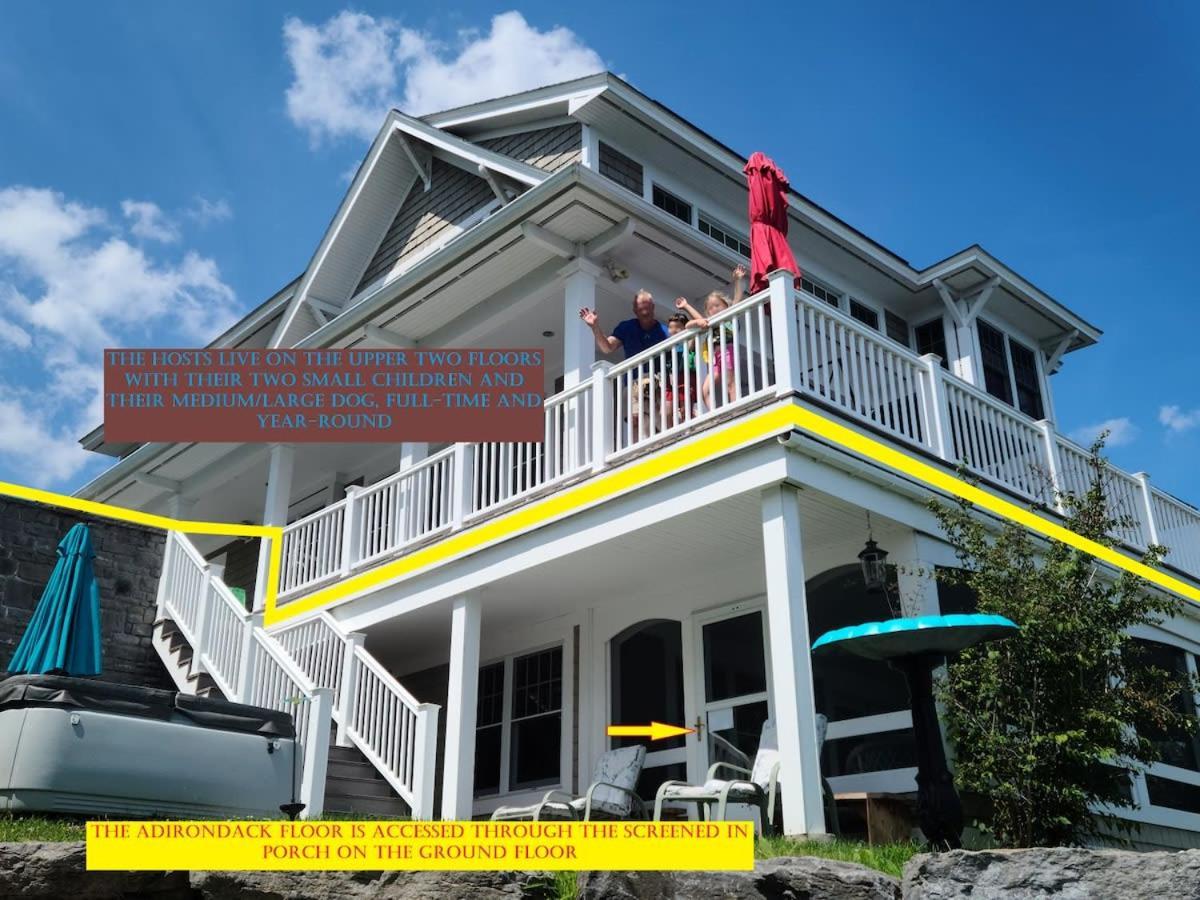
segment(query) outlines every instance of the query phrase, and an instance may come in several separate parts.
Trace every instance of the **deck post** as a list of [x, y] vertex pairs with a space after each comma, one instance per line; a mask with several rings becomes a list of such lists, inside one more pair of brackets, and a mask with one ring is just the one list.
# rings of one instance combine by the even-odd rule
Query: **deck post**
[[340, 747], [351, 747], [352, 743], [346, 731], [354, 725], [354, 713], [356, 702], [355, 658], [357, 649], [365, 645], [365, 634], [358, 632], [351, 632], [343, 639], [343, 655], [339, 697], [337, 707], [339, 720], [336, 735], [336, 745]]
[[1142, 508], [1141, 512], [1146, 526], [1145, 535], [1148, 545], [1161, 545], [1157, 524], [1154, 516], [1153, 495], [1151, 487], [1149, 474], [1143, 471], [1134, 473], [1132, 477], [1139, 483], [1142, 502]]
[[594, 472], [600, 471], [605, 467], [608, 454], [612, 451], [614, 436], [614, 405], [613, 396], [607, 379], [612, 366], [607, 360], [601, 360], [592, 364], [592, 386], [591, 390], [592, 412], [591, 434], [592, 438], [591, 457], [591, 467]]
[[800, 358], [800, 340], [793, 272], [778, 270], [768, 274], [769, 303], [771, 327], [772, 352], [777, 394], [785, 396], [801, 390], [803, 382]]
[[474, 456], [475, 446], [469, 443], [459, 442], [454, 445], [452, 475], [454, 489], [452, 493], [451, 516], [451, 525], [453, 530], [461, 529], [467, 516], [473, 511], [472, 503], [474, 492]]
[[263, 615], [260, 611], [249, 615], [245, 620], [241, 637], [241, 647], [237, 685], [237, 695], [235, 699], [241, 703], [252, 704], [254, 700], [253, 683], [255, 676], [257, 657], [257, 643], [254, 639], [254, 630], [263, 628]]
[[565, 277], [563, 300], [562, 335], [564, 359], [563, 369], [564, 389], [568, 389], [587, 380], [596, 356], [595, 339], [590, 329], [584, 325], [579, 316], [580, 308], [594, 309], [596, 305], [596, 281], [602, 271], [596, 264], [584, 259], [574, 259], [559, 272]]
[[454, 598], [451, 613], [451, 637], [446, 711], [445, 744], [443, 767], [442, 818], [446, 820], [469, 820], [472, 814], [476, 716], [480, 648], [481, 604], [478, 595], [467, 595]]
[[307, 819], [319, 818], [322, 814], [326, 784], [332, 705], [332, 689], [319, 687], [313, 689], [313, 695], [308, 704], [307, 734], [303, 750], [303, 765], [299, 801], [304, 804], [303, 817]]
[[928, 398], [927, 407], [929, 418], [930, 446], [934, 453], [947, 462], [953, 462], [953, 443], [951, 425], [940, 356], [933, 353], [926, 353], [921, 358], [925, 365], [928, 382]]
[[348, 577], [358, 559], [358, 550], [361, 538], [361, 517], [357, 506], [358, 496], [362, 489], [358, 486], [348, 486], [345, 490], [345, 505], [343, 511], [342, 533], [340, 537], [340, 571], [343, 578]]
[[431, 703], [422, 703], [418, 709], [415, 735], [416, 761], [414, 765], [412, 790], [415, 801], [412, 811], [413, 819], [435, 819], [434, 801], [439, 705]]
[[208, 626], [211, 616], [211, 609], [213, 602], [213, 584], [214, 576], [212, 564], [205, 564], [203, 568], [203, 586], [201, 592], [201, 601], [198, 605], [195, 640], [189, 671], [192, 676], [196, 676], [205, 671], [202, 661], [202, 657], [208, 642]]
[[783, 786], [783, 826], [785, 834], [815, 836], [826, 834], [820, 765], [817, 741], [810, 638], [808, 624], [799, 499], [798, 491], [790, 485], [778, 484], [762, 490], [761, 520], [764, 549], [772, 684], [774, 693], [776, 730], [781, 764], [780, 781]]
[[[270, 450], [266, 497], [264, 502], [263, 525], [284, 527], [287, 523], [295, 455], [294, 449], [291, 445], [272, 444]], [[253, 606], [254, 610], [264, 609], [270, 573], [270, 558], [271, 554], [270, 539], [262, 538], [260, 542]]]
[[1065, 488], [1064, 480], [1062, 474], [1056, 432], [1052, 422], [1043, 418], [1036, 423], [1042, 434], [1044, 443], [1044, 453], [1046, 461], [1046, 471], [1050, 484], [1051, 491], [1050, 506], [1061, 513], [1065, 512], [1060, 494]]

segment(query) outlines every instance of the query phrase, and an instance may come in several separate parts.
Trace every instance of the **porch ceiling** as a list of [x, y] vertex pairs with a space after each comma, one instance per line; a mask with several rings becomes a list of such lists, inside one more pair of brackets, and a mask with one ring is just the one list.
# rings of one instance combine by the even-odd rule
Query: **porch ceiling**
[[[701, 515], [680, 516], [641, 530], [618, 535], [603, 544], [494, 582], [482, 592], [484, 652], [490, 632], [510, 632], [574, 614], [588, 608], [619, 604], [628, 605], [634, 618], [669, 617], [683, 605], [694, 612], [763, 594], [765, 587], [759, 496], [754, 491], [712, 505]], [[808, 489], [801, 491], [805, 566], [809, 577], [837, 566], [854, 563], [867, 535], [864, 510], [827, 494]], [[445, 659], [449, 645], [449, 610], [445, 604], [433, 604], [381, 623], [367, 630], [367, 648], [397, 675], [418, 671]], [[874, 515], [872, 522], [876, 538], [883, 547], [896, 546], [909, 529]]]

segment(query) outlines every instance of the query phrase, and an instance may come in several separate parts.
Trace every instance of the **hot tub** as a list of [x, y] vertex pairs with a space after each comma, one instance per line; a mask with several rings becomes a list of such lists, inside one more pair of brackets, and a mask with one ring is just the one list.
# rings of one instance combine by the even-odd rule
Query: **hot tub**
[[280, 817], [279, 805], [292, 800], [294, 729], [290, 715], [256, 707], [159, 690], [70, 677], [18, 675], [0, 681], [0, 810], [188, 818], [225, 817]]

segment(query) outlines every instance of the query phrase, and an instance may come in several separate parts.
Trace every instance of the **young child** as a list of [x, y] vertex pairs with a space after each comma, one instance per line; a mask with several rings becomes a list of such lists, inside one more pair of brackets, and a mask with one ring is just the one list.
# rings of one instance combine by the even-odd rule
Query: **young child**
[[[682, 297], [676, 299], [675, 306], [687, 312], [690, 317], [689, 326], [703, 329], [711, 327], [709, 344], [705, 349], [705, 359], [709, 369], [702, 387], [702, 392], [706, 406], [711, 410], [715, 407], [714, 400], [715, 386], [723, 382], [728, 401], [736, 400], [737, 376], [734, 355], [734, 332], [730, 322], [710, 327], [709, 321], [729, 309], [732, 303], [727, 295], [719, 291], [713, 291], [705, 297], [705, 315], [701, 315]], [[725, 339], [722, 348], [722, 335]]]
[[[665, 398], [668, 408], [668, 415], [671, 421], [686, 421], [690, 416], [688, 407], [694, 403], [696, 398], [696, 375], [695, 348], [692, 340], [675, 345], [675, 357], [673, 362], [668, 362], [668, 385]], [[680, 334], [688, 327], [690, 320], [686, 313], [678, 312], [668, 318], [667, 325], [670, 337]]]

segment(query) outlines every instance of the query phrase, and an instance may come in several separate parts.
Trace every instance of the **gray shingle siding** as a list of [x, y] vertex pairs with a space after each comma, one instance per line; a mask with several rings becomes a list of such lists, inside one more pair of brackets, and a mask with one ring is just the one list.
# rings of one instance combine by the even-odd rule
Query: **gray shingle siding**
[[480, 142], [481, 147], [515, 158], [548, 172], [555, 172], [581, 159], [582, 127], [573, 123], [540, 130], [513, 134]]

